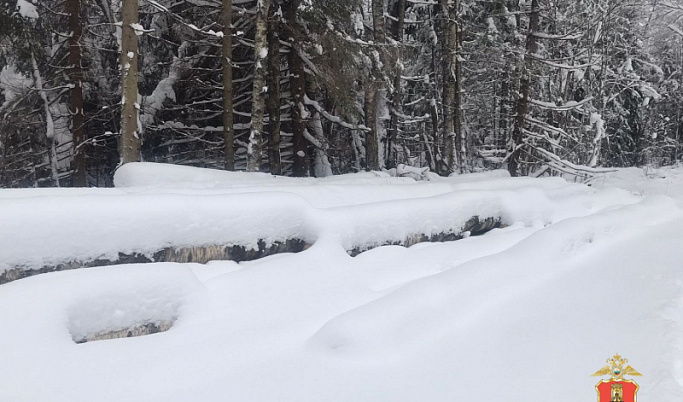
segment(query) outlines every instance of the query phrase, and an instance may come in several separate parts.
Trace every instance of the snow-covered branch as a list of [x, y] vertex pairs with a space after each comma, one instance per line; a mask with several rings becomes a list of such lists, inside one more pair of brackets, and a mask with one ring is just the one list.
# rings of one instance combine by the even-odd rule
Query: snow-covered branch
[[561, 111], [573, 110], [593, 100], [595, 98], [591, 96], [578, 102], [574, 101], [567, 102], [563, 105], [558, 105], [553, 102], [546, 102], [538, 100], [532, 99], [529, 101], [533, 104], [544, 109], [550, 110]]
[[371, 130], [364, 125], [358, 125], [349, 123], [344, 121], [339, 117], [335, 116], [324, 110], [324, 109], [318, 102], [311, 100], [308, 96], [304, 96], [304, 104], [311, 106], [315, 109], [324, 117], [328, 120], [332, 122], [340, 125], [346, 128], [354, 130], [369, 131]]

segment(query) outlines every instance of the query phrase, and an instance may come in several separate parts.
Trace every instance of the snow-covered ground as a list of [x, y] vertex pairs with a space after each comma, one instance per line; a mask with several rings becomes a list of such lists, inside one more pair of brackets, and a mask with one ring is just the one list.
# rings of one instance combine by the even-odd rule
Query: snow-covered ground
[[[509, 178], [501, 171], [421, 182], [371, 173], [320, 179], [292, 179], [142, 164], [125, 167], [116, 174], [117, 189], [58, 189], [0, 190], [0, 271], [18, 265], [32, 267], [73, 259], [97, 258], [124, 251], [149, 252], [161, 246], [199, 245], [295, 234], [315, 244], [299, 254], [283, 254], [243, 263], [214, 261], [204, 265], [164, 263], [114, 266], [51, 273], [0, 285], [0, 401], [548, 401], [571, 402], [596, 400], [593, 373], [618, 351], [644, 376], [639, 381], [639, 402], [683, 401], [683, 169], [626, 169], [594, 180], [589, 186], [552, 179]], [[449, 243], [422, 243], [411, 247], [383, 246], [350, 258], [346, 251], [353, 245], [374, 245], [388, 238], [453, 228], [474, 214], [499, 216], [507, 227]], [[74, 339], [146, 323], [175, 321], [170, 331], [152, 335], [75, 344]]]

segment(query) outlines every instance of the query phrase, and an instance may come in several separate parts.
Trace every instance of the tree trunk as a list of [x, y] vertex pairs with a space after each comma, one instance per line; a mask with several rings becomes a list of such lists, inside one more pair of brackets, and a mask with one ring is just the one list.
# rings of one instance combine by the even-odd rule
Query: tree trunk
[[529, 21], [529, 29], [526, 39], [526, 53], [524, 57], [523, 69], [520, 79], [520, 96], [517, 103], [515, 123], [512, 135], [513, 143], [513, 147], [508, 164], [508, 170], [512, 176], [519, 176], [518, 171], [521, 153], [521, 147], [523, 143], [523, 130], [531, 99], [531, 72], [533, 64], [532, 54], [536, 53], [537, 47], [537, 40], [533, 33], [539, 30], [539, 0], [532, 0]]
[[314, 137], [311, 141], [314, 145], [315, 160], [313, 168], [314, 176], [318, 178], [332, 176], [333, 174], [327, 153], [329, 147], [325, 136], [320, 113], [316, 111], [312, 118], [310, 126], [313, 129]]
[[225, 144], [225, 169], [233, 172], [235, 168], [234, 147], [234, 120], [233, 113], [232, 52], [232, 0], [222, 0], [222, 7], [223, 36], [222, 43], [222, 62], [223, 84], [223, 109], [222, 114], [223, 128], [223, 132]]
[[35, 86], [38, 91], [42, 101], [45, 113], [46, 129], [45, 134], [46, 138], [46, 142], [49, 146], [48, 155], [52, 178], [56, 187], [60, 187], [58, 168], [58, 160], [56, 152], [55, 135], [55, 129], [54, 120], [50, 110], [50, 103], [44, 87], [38, 64], [33, 54], [31, 54], [31, 58], [35, 82]]
[[72, 117], [73, 147], [74, 145], [74, 162], [73, 185], [76, 187], [86, 187], [86, 181], [85, 151], [84, 144], [85, 137], [84, 126], [85, 122], [83, 108], [83, 92], [82, 88], [83, 74], [81, 64], [82, 55], [80, 42], [82, 34], [82, 21], [80, 16], [81, 0], [69, 0], [67, 5], [70, 16], [69, 21], [69, 29], [71, 32], [69, 52], [69, 62], [70, 66], [69, 73], [70, 79], [72, 86], [70, 90], [70, 113]]
[[501, 90], [500, 94], [499, 107], [500, 112], [499, 119], [498, 135], [496, 143], [498, 147], [504, 149], [506, 146], [508, 138], [508, 129], [509, 125], [508, 122], [510, 114], [510, 85], [509, 81], [511, 78], [509, 71], [511, 67], [510, 63], [506, 61], [505, 66], [505, 70], [502, 75]]
[[270, 6], [271, 0], [257, 0], [256, 19], [256, 29], [254, 45], [255, 62], [253, 82], [251, 122], [251, 128], [247, 152], [247, 171], [252, 172], [260, 171], [262, 159], [263, 135], [265, 104], [265, 98], [267, 90], [266, 83], [266, 78], [267, 66], [265, 65], [268, 54], [267, 33], [267, 20], [268, 10]]
[[272, 5], [268, 14], [268, 42], [269, 46], [268, 67], [268, 95], [267, 106], [268, 110], [270, 139], [269, 144], [269, 161], [271, 174], [280, 175], [282, 174], [280, 149], [281, 137], [280, 133], [281, 129], [280, 102], [281, 93], [280, 82], [280, 72], [281, 64], [280, 55], [279, 28], [280, 30], [279, 16], [275, 14], [275, 5]]
[[378, 145], [377, 128], [378, 124], [377, 119], [377, 109], [379, 91], [377, 82], [371, 80], [370, 82], [366, 83], [364, 103], [365, 107], [366, 126], [370, 129], [366, 134], [366, 152], [367, 170], [379, 170], [378, 149]]
[[384, 0], [372, 0], [372, 11], [373, 21], [374, 39], [376, 43], [382, 44], [386, 42], [386, 33], [384, 19]]
[[466, 172], [467, 162], [467, 155], [465, 131], [462, 127], [462, 72], [460, 59], [461, 49], [461, 35], [459, 15], [460, 0], [455, 0], [449, 13], [450, 17], [450, 22], [455, 26], [454, 33], [455, 37], [452, 40], [455, 46], [455, 53], [453, 57], [453, 61], [455, 88], [453, 112], [455, 139], [455, 149], [458, 156], [457, 165], [461, 174]]
[[384, 20], [384, 4], [383, 0], [372, 0], [372, 11], [374, 36], [374, 40], [377, 45], [375, 48], [377, 55], [371, 55], [373, 65], [371, 70], [369, 79], [365, 89], [365, 110], [366, 126], [371, 130], [366, 133], [366, 157], [368, 170], [380, 170], [379, 157], [379, 150], [378, 143], [379, 139], [378, 128], [380, 122], [377, 119], [377, 108], [379, 101], [379, 95], [382, 89], [382, 72], [378, 64], [386, 64], [383, 55], [386, 52], [382, 45], [386, 42], [386, 36]]
[[[401, 88], [401, 77], [402, 69], [397, 68], [393, 84], [394, 88], [393, 99], [393, 112], [391, 116], [391, 124], [389, 137], [387, 141], [386, 156], [386, 160], [385, 164], [387, 168], [391, 168], [395, 167], [397, 163], [396, 156], [394, 149], [394, 143], [397, 139], [399, 130], [398, 125], [402, 99]], [[393, 25], [393, 34], [394, 38], [400, 45], [403, 40], [406, 5], [406, 0], [398, 0], [395, 4], [395, 11], [394, 16], [396, 20]], [[401, 60], [401, 50], [399, 46], [396, 51], [396, 56], [397, 66], [402, 65]]]
[[[433, 73], [434, 78], [430, 85], [430, 91], [432, 96], [430, 100], [430, 111], [432, 127], [432, 142], [430, 147], [428, 147], [430, 156], [431, 165], [431, 169], [436, 172], [439, 172], [440, 168], [439, 163], [440, 159], [439, 150], [439, 145], [440, 141], [439, 134], [439, 123], [438, 94], [438, 77], [437, 60], [438, 44], [432, 42], [431, 51], [431, 70]], [[434, 7], [434, 14], [429, 16], [433, 19], [440, 14], [440, 7], [437, 3]], [[437, 17], [435, 23], [435, 32], [440, 30], [440, 24]], [[429, 146], [430, 144], [425, 140], [425, 146]]]
[[441, 25], [442, 51], [441, 58], [443, 73], [443, 102], [444, 126], [443, 130], [444, 144], [444, 155], [448, 173], [455, 171], [455, 139], [456, 135], [455, 118], [457, 84], [456, 77], [457, 53], [457, 27], [455, 19], [456, 12], [453, 6], [448, 4], [450, 0], [440, 0], [441, 4], [441, 15], [442, 21]]
[[132, 24], [138, 24], [138, 0], [123, 0], [122, 13], [122, 33], [121, 54], [122, 88], [121, 135], [121, 164], [140, 161], [140, 141], [138, 123], [138, 108], [137, 104], [138, 94], [138, 40], [136, 32]]
[[[509, 52], [504, 51], [504, 56], [505, 64], [500, 76], [501, 85], [500, 89], [500, 93], [497, 106], [499, 111], [498, 120], [498, 127], [494, 134], [495, 144], [496, 148], [504, 149], [507, 143], [508, 132], [510, 111], [510, 81], [512, 78], [510, 72], [511, 66]], [[509, 26], [506, 14], [506, 0], [496, 0], [493, 10], [493, 15], [498, 16], [502, 21], [501, 25], [504, 45], [509, 44]]]
[[293, 163], [292, 174], [296, 177], [304, 177], [309, 175], [309, 169], [307, 151], [308, 143], [304, 135], [305, 127], [306, 111], [304, 103], [304, 99], [306, 88], [306, 78], [302, 60], [299, 55], [300, 46], [298, 42], [300, 28], [297, 19], [297, 10], [302, 0], [294, 0], [288, 4], [287, 19], [291, 32], [292, 43], [288, 56], [290, 90], [292, 98], [292, 110], [293, 150]]

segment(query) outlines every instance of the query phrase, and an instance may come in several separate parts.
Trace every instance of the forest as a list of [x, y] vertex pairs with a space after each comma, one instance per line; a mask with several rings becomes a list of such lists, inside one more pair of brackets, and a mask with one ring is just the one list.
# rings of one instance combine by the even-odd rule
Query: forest
[[71, 0], [0, 0], [0, 187], [111, 187], [113, 172], [124, 163], [143, 161], [301, 177], [384, 170], [398, 176], [432, 171], [442, 176], [504, 168], [513, 176], [563, 176], [583, 181], [615, 167], [674, 165], [681, 158], [683, 85], [683, 1], [674, 0]]

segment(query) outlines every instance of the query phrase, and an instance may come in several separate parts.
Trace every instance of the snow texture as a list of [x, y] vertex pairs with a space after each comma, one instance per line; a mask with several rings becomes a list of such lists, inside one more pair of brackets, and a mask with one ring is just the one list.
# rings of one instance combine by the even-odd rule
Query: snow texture
[[[238, 245], [257, 249], [257, 241], [262, 240], [267, 244], [293, 239], [301, 239], [311, 243], [331, 236], [346, 250], [371, 248], [387, 242], [398, 242], [419, 234], [431, 235], [456, 232], [473, 216], [500, 218], [504, 224], [522, 222], [529, 225], [537, 221], [548, 224], [576, 213], [589, 213], [573, 204], [585, 204], [584, 198], [594, 190], [580, 186], [569, 186], [560, 179], [536, 180], [533, 187], [524, 179], [495, 179], [471, 183], [460, 183], [455, 179], [419, 184], [408, 178], [378, 178], [369, 182], [406, 182], [394, 190], [391, 185], [355, 185], [333, 186], [334, 181], [344, 178], [331, 178], [329, 187], [325, 181], [277, 178], [269, 175], [209, 171], [207, 177], [223, 176], [227, 188], [216, 191], [185, 192], [163, 188], [133, 188], [128, 192], [77, 191], [70, 196], [68, 192], [48, 203], [30, 190], [16, 190], [17, 196], [0, 200], [0, 205], [5, 213], [0, 218], [0, 242], [8, 248], [0, 257], [0, 271], [16, 267], [34, 269], [77, 261], [85, 262], [100, 259], [117, 260], [118, 253], [151, 255], [165, 248], [216, 245]], [[132, 182], [134, 177], [144, 180], [146, 169], [157, 178], [161, 174], [183, 181], [183, 172], [193, 175], [198, 169], [141, 163], [124, 165], [116, 174], [115, 182], [118, 187]], [[590, 198], [604, 206], [615, 202], [609, 195], [601, 193]], [[94, 221], [101, 227], [94, 232], [87, 228]], [[248, 186], [253, 175], [258, 186]], [[242, 187], [233, 187], [242, 177]], [[531, 204], [537, 208], [533, 212], [528, 209]], [[333, 196], [345, 192], [347, 197]], [[55, 225], [44, 225], [51, 220]], [[234, 184], [230, 177], [238, 178]]]
[[39, 17], [36, 6], [26, 0], [17, 0], [17, 6], [19, 10], [19, 14], [23, 17], [31, 19], [38, 19]]
[[[322, 179], [297, 179], [146, 164], [125, 165], [116, 175], [116, 189], [56, 189], [0, 190], [2, 259], [47, 260], [68, 254], [72, 256], [118, 246], [129, 236], [142, 245], [160, 241], [160, 233], [192, 243], [220, 239], [226, 230], [233, 236], [252, 236], [257, 233], [317, 232], [317, 243], [301, 253], [279, 255], [245, 263], [123, 265], [52, 273], [0, 285], [1, 376], [0, 401], [492, 401], [539, 402], [551, 399], [561, 402], [594, 400], [596, 379], [589, 376], [617, 351], [645, 376], [638, 378], [640, 401], [674, 402], [683, 399], [683, 247], [683, 169], [625, 169], [600, 177], [588, 186], [551, 179], [510, 178], [499, 172], [419, 182], [375, 172]], [[411, 228], [437, 227], [441, 222], [493, 211], [504, 214], [508, 227], [454, 242], [380, 247], [352, 258], [343, 250], [343, 241], [362, 242]], [[148, 336], [74, 344], [79, 336], [164, 320], [176, 321], [169, 331]]]

